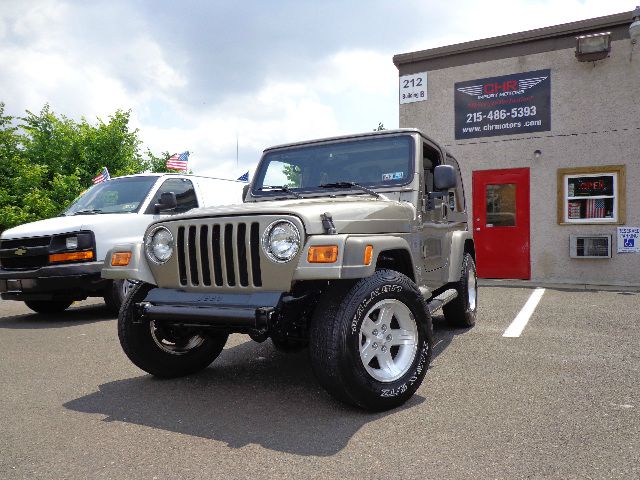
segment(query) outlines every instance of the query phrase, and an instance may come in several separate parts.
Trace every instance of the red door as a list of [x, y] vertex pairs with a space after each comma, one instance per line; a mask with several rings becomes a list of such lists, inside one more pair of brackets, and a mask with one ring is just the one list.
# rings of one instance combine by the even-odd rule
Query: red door
[[497, 278], [530, 279], [530, 233], [529, 168], [473, 171], [473, 222], [478, 276], [485, 278]]

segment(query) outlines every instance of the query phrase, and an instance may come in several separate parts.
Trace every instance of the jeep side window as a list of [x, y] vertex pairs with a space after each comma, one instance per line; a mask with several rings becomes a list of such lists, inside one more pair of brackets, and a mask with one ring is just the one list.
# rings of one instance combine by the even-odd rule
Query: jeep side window
[[439, 164], [439, 155], [437, 151], [426, 143], [423, 143], [423, 159], [424, 181], [424, 196], [426, 203], [426, 209], [430, 210], [434, 208], [433, 202], [429, 200], [429, 194], [434, 192], [434, 172], [435, 166]]
[[457, 184], [455, 189], [453, 192], [449, 192], [450, 197], [449, 204], [450, 202], [449, 208], [453, 211], [464, 212], [466, 209], [464, 194], [464, 189], [462, 177], [459, 165], [457, 161], [451, 156], [447, 154], [447, 163], [455, 167], [456, 172]]
[[197, 197], [192, 183], [189, 179], [175, 178], [165, 180], [156, 193], [154, 199], [149, 206], [152, 211], [147, 210], [147, 213], [153, 213], [153, 204], [159, 201], [162, 193], [171, 192], [175, 193], [177, 202], [176, 208], [166, 212], [173, 214], [182, 213], [194, 208], [198, 207]]

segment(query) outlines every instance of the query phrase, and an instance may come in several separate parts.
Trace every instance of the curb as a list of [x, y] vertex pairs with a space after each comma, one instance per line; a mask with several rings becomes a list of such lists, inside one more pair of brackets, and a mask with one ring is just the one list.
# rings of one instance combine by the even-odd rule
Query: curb
[[620, 285], [578, 284], [540, 281], [509, 279], [484, 279], [478, 278], [478, 286], [511, 288], [528, 288], [539, 287], [558, 290], [575, 291], [603, 291], [626, 292], [640, 292], [640, 285]]

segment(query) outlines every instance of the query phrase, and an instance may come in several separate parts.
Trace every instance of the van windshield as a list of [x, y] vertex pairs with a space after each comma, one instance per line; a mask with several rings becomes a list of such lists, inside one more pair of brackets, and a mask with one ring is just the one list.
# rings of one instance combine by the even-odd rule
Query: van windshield
[[113, 179], [95, 185], [84, 192], [63, 212], [64, 216], [87, 214], [122, 213], [133, 213], [138, 211], [142, 203], [155, 183], [158, 177], [154, 176], [137, 176]]
[[412, 151], [412, 137], [406, 136], [385, 136], [370, 138], [360, 138], [344, 141], [314, 144], [266, 153], [261, 162], [254, 181], [252, 193], [257, 196], [264, 195], [281, 195], [275, 187], [280, 187], [279, 192], [283, 191], [282, 187], [295, 196], [296, 192], [321, 191], [326, 192], [328, 187], [343, 187], [348, 190], [358, 190], [347, 185], [352, 183], [371, 188], [397, 186], [406, 184], [411, 181], [413, 172]]

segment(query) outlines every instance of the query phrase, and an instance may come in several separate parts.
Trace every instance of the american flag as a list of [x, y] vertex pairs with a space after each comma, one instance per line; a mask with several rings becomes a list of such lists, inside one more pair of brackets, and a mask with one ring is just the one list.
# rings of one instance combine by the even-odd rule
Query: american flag
[[237, 178], [238, 181], [247, 182], [249, 181], [249, 171], [246, 172], [246, 173]]
[[166, 168], [174, 170], [187, 171], [187, 165], [189, 154], [188, 150], [180, 154], [175, 154], [168, 158], [166, 162]]
[[97, 176], [93, 178], [93, 184], [96, 184], [101, 183], [105, 181], [110, 180], [110, 175], [106, 166], [102, 168], [102, 170]]
[[604, 218], [605, 214], [605, 204], [604, 199], [587, 199], [586, 212], [586, 218]]

